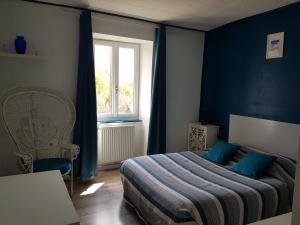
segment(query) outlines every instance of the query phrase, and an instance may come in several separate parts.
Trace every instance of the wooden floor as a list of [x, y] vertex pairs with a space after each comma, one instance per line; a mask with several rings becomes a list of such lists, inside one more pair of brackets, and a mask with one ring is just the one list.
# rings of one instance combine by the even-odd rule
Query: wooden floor
[[[111, 170], [109, 171], [100, 171], [98, 176], [91, 182], [81, 182], [79, 181], [74, 183], [73, 202], [81, 221], [81, 225], [145, 225], [139, 218], [133, 208], [131, 207], [123, 201], [123, 191], [122, 184], [120, 178], [119, 170]], [[91, 190], [87, 188], [97, 186], [96, 185], [101, 186], [93, 193], [85, 195], [81, 195], [85, 190]]]

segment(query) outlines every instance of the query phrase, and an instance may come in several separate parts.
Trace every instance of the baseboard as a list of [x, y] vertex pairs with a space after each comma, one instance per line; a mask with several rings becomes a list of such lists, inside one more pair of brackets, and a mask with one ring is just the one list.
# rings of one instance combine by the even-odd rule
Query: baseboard
[[98, 169], [99, 171], [104, 170], [108, 170], [120, 168], [121, 164], [121, 162], [116, 162], [116, 163], [100, 164], [98, 164]]

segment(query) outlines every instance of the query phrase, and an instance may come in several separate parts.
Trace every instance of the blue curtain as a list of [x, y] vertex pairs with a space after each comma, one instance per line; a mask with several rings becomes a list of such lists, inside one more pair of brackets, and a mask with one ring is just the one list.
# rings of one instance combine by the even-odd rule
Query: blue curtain
[[91, 12], [89, 11], [84, 11], [80, 16], [80, 29], [79, 52], [78, 72], [77, 87], [76, 110], [77, 119], [76, 120], [74, 132], [74, 143], [80, 146], [80, 152], [78, 160], [75, 163], [75, 175], [79, 176], [83, 180], [88, 180], [93, 178], [97, 172], [97, 123], [96, 100], [96, 94], [95, 79], [94, 66], [93, 43], [92, 31]]
[[166, 152], [166, 30], [165, 25], [161, 25], [160, 28], [157, 28], [155, 34], [155, 39], [153, 53], [153, 65], [152, 72], [153, 70], [152, 79], [152, 90], [150, 120], [149, 127], [148, 146], [147, 151], [148, 155], [157, 154], [162, 154]]

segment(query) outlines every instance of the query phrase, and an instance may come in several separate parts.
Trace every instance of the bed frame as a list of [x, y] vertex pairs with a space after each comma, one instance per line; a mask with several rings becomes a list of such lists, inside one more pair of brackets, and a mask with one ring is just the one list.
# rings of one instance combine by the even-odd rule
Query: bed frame
[[229, 142], [262, 150], [269, 153], [278, 154], [288, 157], [292, 159], [297, 160], [297, 156], [300, 149], [300, 125], [263, 119], [249, 117], [230, 114], [229, 137]]

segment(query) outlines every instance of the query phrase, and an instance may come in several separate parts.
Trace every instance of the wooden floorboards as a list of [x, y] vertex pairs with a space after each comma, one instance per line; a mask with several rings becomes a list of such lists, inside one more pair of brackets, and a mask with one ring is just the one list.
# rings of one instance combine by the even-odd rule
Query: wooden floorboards
[[[145, 225], [139, 218], [133, 208], [131, 207], [123, 201], [123, 189], [122, 184], [120, 178], [119, 170], [111, 170], [109, 171], [100, 171], [97, 177], [91, 182], [84, 182], [78, 181], [74, 183], [74, 191], [72, 199], [75, 207], [80, 218], [81, 225]], [[99, 185], [103, 182], [103, 184], [100, 188], [93, 193], [86, 195], [80, 195], [85, 191], [94, 184]]]

